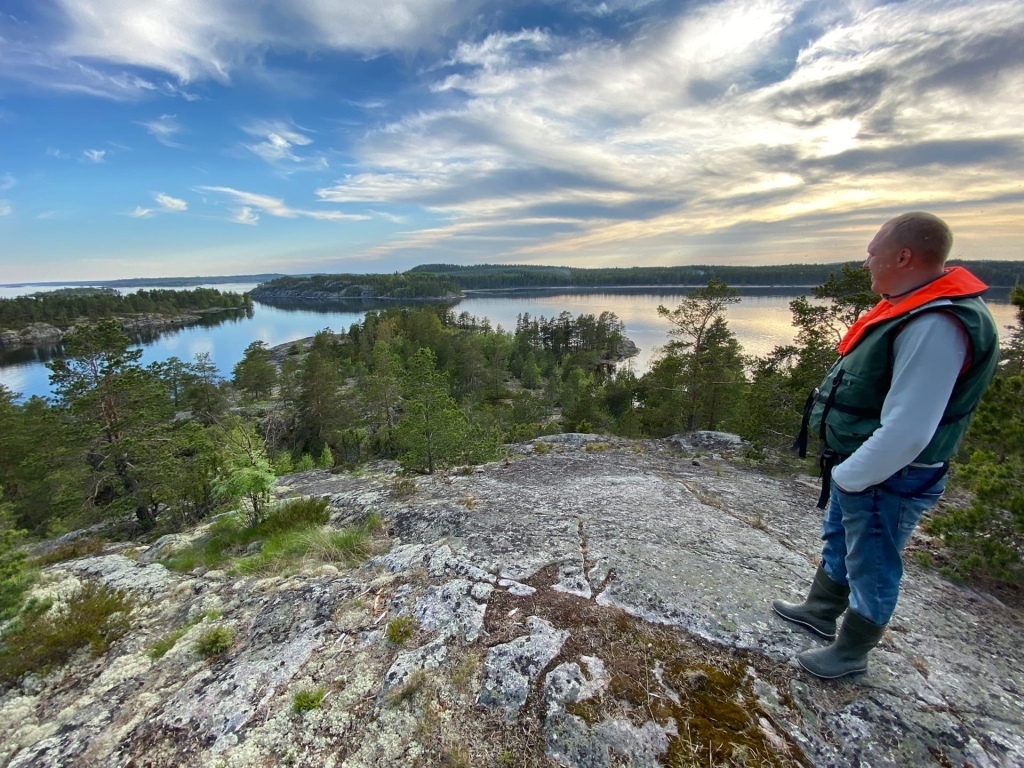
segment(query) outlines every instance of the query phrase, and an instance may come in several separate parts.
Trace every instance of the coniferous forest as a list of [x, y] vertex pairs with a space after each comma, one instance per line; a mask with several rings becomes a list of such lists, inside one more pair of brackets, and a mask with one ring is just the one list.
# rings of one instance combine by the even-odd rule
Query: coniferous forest
[[0, 300], [0, 329], [19, 329], [33, 323], [44, 323], [64, 327], [83, 320], [89, 321], [140, 314], [157, 314], [170, 317], [184, 313], [216, 309], [239, 309], [251, 306], [252, 301], [248, 294], [225, 292], [210, 288], [196, 288], [188, 290], [154, 289], [122, 294], [111, 288], [72, 288]]
[[[797, 340], [762, 357], [746, 356], [725, 320], [725, 309], [738, 299], [736, 290], [718, 279], [690, 292], [677, 307], [659, 307], [668, 340], [662, 355], [642, 377], [617, 364], [628, 347], [625, 328], [614, 314], [544, 317], [521, 316], [512, 332], [492, 328], [487, 320], [434, 305], [373, 311], [348, 329], [324, 331], [276, 356], [260, 341], [250, 345], [228, 379], [221, 378], [207, 356], [144, 365], [114, 319], [81, 328], [65, 342], [66, 358], [49, 363], [55, 398], [18, 401], [12, 392], [0, 389], [0, 618], [15, 615], [34, 572], [23, 545], [102, 522], [100, 537], [150, 537], [191, 527], [221, 512], [240, 509], [242, 530], [267, 525], [271, 487], [277, 475], [319, 467], [344, 473], [381, 459], [396, 460], [407, 473], [428, 473], [501, 458], [505, 445], [559, 432], [594, 432], [633, 438], [656, 438], [690, 430], [713, 429], [736, 432], [752, 443], [747, 459], [753, 471], [808, 471], [788, 453], [807, 392], [819, 382], [845, 329], [874, 302], [867, 272], [847, 265], [791, 305]], [[1001, 371], [979, 409], [953, 471], [954, 494], [926, 521], [926, 531], [943, 538], [943, 548], [920, 555], [953, 577], [1021, 581], [1024, 538], [1024, 335], [1020, 322], [1005, 341]], [[67, 313], [102, 318], [112, 296], [65, 298]], [[224, 293], [191, 291], [197, 302], [224, 303]], [[163, 291], [148, 291], [133, 299], [162, 307]], [[1015, 288], [1011, 298], [1024, 312], [1024, 290]]]

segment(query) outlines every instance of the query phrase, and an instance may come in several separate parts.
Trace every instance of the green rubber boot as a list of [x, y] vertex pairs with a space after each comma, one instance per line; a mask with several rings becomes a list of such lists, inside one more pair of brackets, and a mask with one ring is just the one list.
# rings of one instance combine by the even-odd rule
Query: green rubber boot
[[828, 647], [804, 651], [797, 656], [800, 666], [809, 673], [819, 678], [832, 679], [867, 671], [867, 653], [878, 644], [884, 633], [886, 626], [875, 624], [850, 610], [845, 617], [835, 642]]
[[850, 589], [848, 585], [841, 585], [831, 579], [820, 564], [807, 597], [801, 605], [780, 600], [774, 600], [772, 604], [774, 611], [783, 618], [806, 628], [820, 636], [830, 640], [835, 639], [837, 619], [848, 607]]

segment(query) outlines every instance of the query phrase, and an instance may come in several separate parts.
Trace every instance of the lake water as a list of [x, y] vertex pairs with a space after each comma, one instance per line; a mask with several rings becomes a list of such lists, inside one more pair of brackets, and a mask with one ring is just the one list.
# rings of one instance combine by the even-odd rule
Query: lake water
[[[567, 292], [563, 289], [496, 294], [473, 294], [452, 307], [457, 314], [466, 311], [478, 317], [487, 317], [493, 326], [514, 331], [518, 314], [551, 317], [566, 311], [574, 315], [614, 312], [625, 325], [627, 335], [641, 350], [630, 364], [638, 375], [646, 371], [668, 338], [668, 323], [657, 316], [658, 304], [673, 309], [686, 294], [686, 289], [624, 288]], [[191, 327], [159, 333], [156, 339], [143, 344], [143, 365], [173, 356], [189, 362], [198, 353], [207, 353], [222, 375], [228, 377], [249, 343], [259, 340], [273, 346], [313, 335], [326, 327], [338, 332], [361, 320], [365, 310], [311, 309], [283, 309], [256, 303], [252, 317], [231, 319], [211, 327]], [[798, 295], [809, 293], [809, 289], [793, 288], [741, 288], [741, 301], [727, 309], [727, 321], [748, 355], [764, 355], [777, 345], [791, 343], [794, 337], [788, 303]], [[0, 384], [25, 396], [50, 394], [46, 363], [50, 350], [20, 350], [0, 353]], [[1008, 302], [1008, 289], [992, 289], [987, 299], [1000, 328], [1016, 323], [1016, 308]], [[253, 289], [254, 283], [211, 285], [219, 290], [242, 292]], [[40, 289], [34, 287], [0, 288], [0, 297], [20, 295]]]

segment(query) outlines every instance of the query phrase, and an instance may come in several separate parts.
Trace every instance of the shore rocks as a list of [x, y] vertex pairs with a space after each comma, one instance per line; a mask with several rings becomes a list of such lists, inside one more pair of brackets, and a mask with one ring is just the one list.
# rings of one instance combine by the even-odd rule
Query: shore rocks
[[[81, 319], [66, 327], [59, 327], [44, 323], [33, 323], [20, 330], [0, 330], [0, 349], [21, 347], [36, 348], [61, 345], [79, 326], [87, 325], [89, 321]], [[117, 318], [123, 332], [130, 334], [153, 332], [192, 325], [201, 322], [204, 315], [225, 311], [225, 309], [214, 308], [195, 313], [187, 313], [171, 316], [148, 313]]]

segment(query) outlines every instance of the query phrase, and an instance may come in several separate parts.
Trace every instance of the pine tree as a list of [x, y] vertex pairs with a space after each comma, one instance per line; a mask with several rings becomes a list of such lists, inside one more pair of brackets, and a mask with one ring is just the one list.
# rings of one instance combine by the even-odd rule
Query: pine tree
[[433, 473], [437, 467], [449, 464], [459, 456], [461, 443], [467, 433], [469, 426], [465, 414], [448, 392], [447, 378], [437, 371], [433, 351], [422, 347], [412, 359], [405, 380], [405, 400], [404, 413], [395, 430], [395, 439], [401, 450], [400, 460], [404, 468]]
[[277, 369], [271, 361], [271, 353], [264, 342], [258, 340], [249, 344], [244, 352], [243, 357], [235, 366], [233, 370], [233, 382], [235, 386], [257, 400], [265, 398], [270, 395], [277, 380]]

